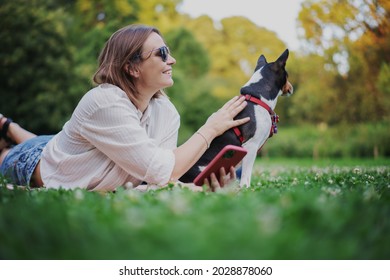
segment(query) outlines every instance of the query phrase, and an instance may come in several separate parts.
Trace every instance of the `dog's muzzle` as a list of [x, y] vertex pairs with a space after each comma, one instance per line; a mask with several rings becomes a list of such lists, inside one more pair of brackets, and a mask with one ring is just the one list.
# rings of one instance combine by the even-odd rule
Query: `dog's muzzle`
[[282, 93], [283, 91], [282, 95], [288, 95], [286, 96], [292, 95], [294, 90], [292, 85], [288, 80], [282, 89]]

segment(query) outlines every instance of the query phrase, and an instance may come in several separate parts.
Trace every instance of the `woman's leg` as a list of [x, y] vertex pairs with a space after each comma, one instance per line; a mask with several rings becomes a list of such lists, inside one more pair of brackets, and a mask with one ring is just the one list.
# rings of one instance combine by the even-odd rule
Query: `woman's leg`
[[10, 150], [9, 148], [5, 148], [1, 150], [0, 153], [0, 167], [1, 165], [2, 164], [4, 159]]
[[[32, 138], [36, 136], [36, 135], [28, 131], [21, 127], [16, 123], [15, 122], [11, 122], [8, 127], [8, 128], [6, 132], [6, 136], [11, 139], [11, 140], [17, 144], [21, 143]], [[5, 123], [6, 123], [8, 119], [1, 114], [0, 115], [0, 130], [2, 130]]]
[[[34, 137], [36, 137], [36, 135], [26, 130], [21, 127], [16, 123], [12, 122], [10, 122], [7, 129], [4, 132], [6, 137], [7, 137], [12, 141], [17, 144], [19, 144], [30, 139]], [[10, 148], [6, 147], [5, 147], [0, 150], [0, 165], [1, 165], [4, 159], [10, 150]], [[1, 114], [0, 115], [0, 131], [3, 132], [3, 127], [5, 130], [5, 125], [8, 119]], [[3, 138], [0, 140], [2, 143], [3, 146], [4, 144], [3, 142], [8, 141], [5, 139]]]

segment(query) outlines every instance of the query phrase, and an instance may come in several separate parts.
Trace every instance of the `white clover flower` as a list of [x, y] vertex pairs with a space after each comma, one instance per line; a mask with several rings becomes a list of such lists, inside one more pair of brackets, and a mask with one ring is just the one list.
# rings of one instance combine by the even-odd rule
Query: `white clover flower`
[[357, 167], [353, 169], [353, 172], [356, 174], [361, 174], [362, 172], [363, 171], [359, 168]]
[[83, 200], [84, 198], [84, 194], [82, 190], [81, 189], [77, 189], [74, 191], [74, 195], [75, 199], [79, 200]]

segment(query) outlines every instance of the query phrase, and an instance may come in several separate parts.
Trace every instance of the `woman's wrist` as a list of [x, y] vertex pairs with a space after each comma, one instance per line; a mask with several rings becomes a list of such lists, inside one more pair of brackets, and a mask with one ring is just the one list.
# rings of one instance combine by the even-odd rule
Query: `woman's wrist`
[[204, 139], [207, 149], [210, 147], [210, 141], [207, 140], [206, 136], [204, 136], [199, 130], [195, 133], [197, 134], [202, 138]]
[[197, 134], [203, 139], [207, 146], [208, 149], [213, 139], [216, 137], [214, 131], [206, 126], [205, 125], [198, 129], [199, 130], [195, 133]]

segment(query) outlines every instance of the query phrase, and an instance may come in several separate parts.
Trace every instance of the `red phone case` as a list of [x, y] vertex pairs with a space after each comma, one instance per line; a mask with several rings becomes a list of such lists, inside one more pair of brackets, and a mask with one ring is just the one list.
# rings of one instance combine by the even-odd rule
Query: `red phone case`
[[224, 167], [226, 172], [228, 173], [231, 166], [235, 167], [243, 158], [247, 154], [247, 150], [239, 146], [227, 145], [220, 151], [217, 155], [206, 167], [194, 180], [194, 184], [200, 186], [204, 185], [204, 181], [207, 177], [210, 183], [210, 178], [211, 173], [215, 173], [218, 177], [221, 167]]

